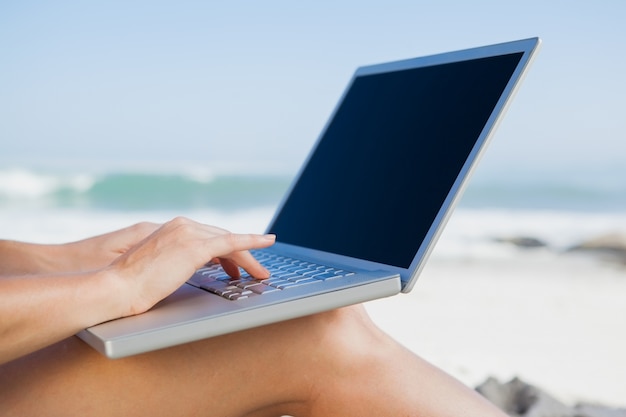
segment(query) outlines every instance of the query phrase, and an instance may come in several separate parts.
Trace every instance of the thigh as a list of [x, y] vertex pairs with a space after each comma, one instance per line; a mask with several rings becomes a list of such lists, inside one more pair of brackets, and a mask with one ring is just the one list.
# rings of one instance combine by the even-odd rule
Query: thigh
[[255, 412], [259, 415], [275, 415], [271, 410], [292, 405], [301, 397], [296, 377], [289, 384], [289, 359], [280, 362], [277, 356], [278, 343], [288, 343], [281, 329], [289, 325], [285, 324], [255, 329], [122, 359], [110, 360], [101, 355], [77, 338], [70, 338], [12, 362], [0, 366], [0, 416], [72, 416], [127, 415], [140, 416], [205, 415], [238, 416]]
[[114, 415], [151, 416], [278, 416], [283, 414], [302, 416], [354, 415], [363, 416], [397, 415], [482, 416], [505, 416], [475, 393], [393, 341], [373, 324], [361, 307], [350, 307], [117, 360], [109, 360], [76, 338], [71, 338], [0, 367], [0, 416], [109, 416]]

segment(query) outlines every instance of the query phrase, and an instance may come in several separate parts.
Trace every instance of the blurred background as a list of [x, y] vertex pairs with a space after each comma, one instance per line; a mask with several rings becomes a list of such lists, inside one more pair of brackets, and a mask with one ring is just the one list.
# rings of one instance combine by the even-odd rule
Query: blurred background
[[[143, 220], [162, 221], [180, 214], [240, 231], [262, 231], [358, 66], [537, 36], [543, 38], [543, 45], [437, 248], [422, 280], [399, 311], [384, 303], [372, 303], [372, 312], [381, 325], [409, 346], [470, 384], [488, 375], [523, 375], [566, 398], [623, 403], [626, 396], [626, 344], [622, 335], [626, 315], [621, 298], [626, 277], [620, 261], [573, 256], [568, 249], [598, 237], [626, 234], [626, 81], [626, 27], [626, 3], [618, 1], [529, 1], [518, 3], [491, 1], [352, 1], [303, 3], [271, 0], [263, 2], [141, 1], [79, 2], [79, 0], [0, 2], [0, 229], [3, 238], [49, 242], [73, 240]], [[395, 327], [399, 315], [416, 317], [415, 331]], [[474, 325], [458, 326], [460, 305]], [[531, 349], [519, 340], [536, 340], [538, 327], [542, 347]], [[536, 247], [520, 247], [520, 238], [530, 238]], [[553, 317], [552, 327], [546, 329], [546, 317]], [[573, 363], [581, 373], [572, 375]]]

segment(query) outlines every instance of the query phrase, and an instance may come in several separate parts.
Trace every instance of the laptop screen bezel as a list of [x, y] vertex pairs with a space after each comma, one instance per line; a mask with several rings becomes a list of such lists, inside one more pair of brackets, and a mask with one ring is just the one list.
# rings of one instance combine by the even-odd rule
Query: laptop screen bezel
[[289, 196], [302, 174], [353, 84], [359, 77], [485, 58], [502, 55], [522, 53], [518, 63], [459, 173], [455, 180], [428, 231], [414, 256], [410, 265], [406, 268], [359, 259], [300, 246], [296, 246], [281, 242], [279, 234], [275, 248], [276, 250], [313, 259], [323, 258], [337, 264], [372, 270], [384, 270], [399, 274], [402, 284], [402, 292], [409, 292], [414, 285], [447, 222], [470, 179], [472, 173], [495, 131], [541, 43], [540, 38], [530, 38], [517, 41], [497, 44], [398, 61], [361, 67], [356, 70], [343, 93], [302, 166], [292, 182], [268, 226], [267, 231], [271, 231]]

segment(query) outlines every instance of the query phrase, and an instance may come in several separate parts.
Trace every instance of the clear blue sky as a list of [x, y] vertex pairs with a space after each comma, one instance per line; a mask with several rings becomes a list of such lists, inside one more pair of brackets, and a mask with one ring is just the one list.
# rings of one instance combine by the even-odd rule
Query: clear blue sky
[[173, 161], [190, 160], [217, 166], [226, 163], [258, 168], [274, 166], [294, 171], [309, 150], [356, 66], [535, 36], [543, 38], [543, 47], [501, 127], [483, 163], [485, 172], [504, 168], [521, 172], [556, 168], [611, 169], [626, 162], [626, 2], [620, 1], [406, 1], [242, 1], [220, 2], [198, 1], [32, 1], [0, 2], [0, 166], [35, 163], [42, 160], [78, 163], [82, 160]]

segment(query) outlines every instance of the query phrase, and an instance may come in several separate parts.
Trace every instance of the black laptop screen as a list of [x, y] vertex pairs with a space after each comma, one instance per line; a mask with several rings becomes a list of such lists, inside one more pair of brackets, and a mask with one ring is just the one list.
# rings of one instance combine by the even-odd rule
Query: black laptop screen
[[522, 52], [491, 57], [356, 77], [327, 127], [315, 150], [269, 230], [277, 235], [280, 242], [408, 268], [429, 230], [521, 58]]

